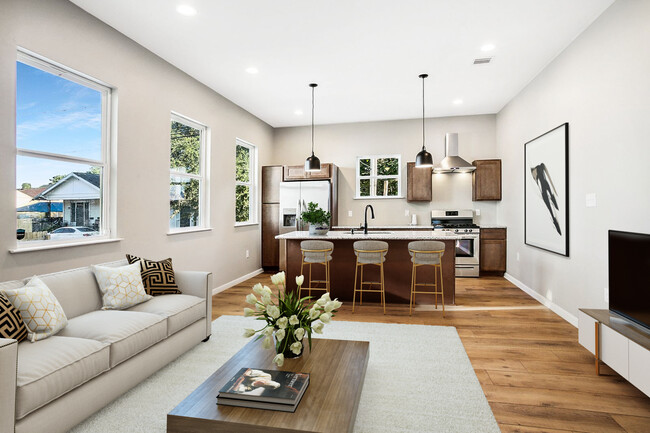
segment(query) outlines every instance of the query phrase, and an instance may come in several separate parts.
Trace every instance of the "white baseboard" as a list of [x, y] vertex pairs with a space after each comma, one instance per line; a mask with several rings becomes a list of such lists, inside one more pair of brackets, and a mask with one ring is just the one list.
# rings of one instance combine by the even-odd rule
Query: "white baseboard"
[[545, 306], [568, 322], [577, 328], [578, 326], [578, 318], [565, 310], [550, 300], [526, 285], [508, 273], [505, 273], [504, 277], [509, 281], [538, 301]]
[[251, 278], [264, 272], [263, 268], [259, 268], [259, 269], [226, 283], [215, 288], [213, 288], [212, 293], [213, 296], [225, 290], [246, 280]]

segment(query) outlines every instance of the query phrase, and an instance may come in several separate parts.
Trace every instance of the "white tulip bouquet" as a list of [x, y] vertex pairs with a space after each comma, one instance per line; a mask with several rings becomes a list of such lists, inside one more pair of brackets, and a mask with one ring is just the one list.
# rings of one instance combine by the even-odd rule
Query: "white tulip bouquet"
[[[342, 305], [341, 301], [330, 299], [329, 293], [324, 293], [318, 300], [310, 302], [312, 297], [299, 298], [296, 292], [286, 292], [285, 272], [281, 272], [272, 276], [271, 280], [277, 290], [277, 294], [270, 288], [259, 283], [253, 287], [253, 293], [246, 296], [246, 302], [250, 304], [255, 308], [244, 308], [245, 317], [257, 316], [257, 320], [266, 321], [266, 325], [258, 330], [250, 328], [245, 330], [244, 336], [248, 338], [258, 334], [257, 339], [263, 339], [262, 346], [268, 350], [273, 344], [272, 338], [275, 337], [275, 348], [277, 354], [272, 361], [279, 367], [283, 365], [285, 358], [294, 358], [300, 356], [304, 348], [306, 337], [311, 350], [311, 342], [312, 332], [321, 334], [325, 324], [329, 323], [333, 316]], [[304, 281], [304, 276], [295, 277], [298, 290]]]

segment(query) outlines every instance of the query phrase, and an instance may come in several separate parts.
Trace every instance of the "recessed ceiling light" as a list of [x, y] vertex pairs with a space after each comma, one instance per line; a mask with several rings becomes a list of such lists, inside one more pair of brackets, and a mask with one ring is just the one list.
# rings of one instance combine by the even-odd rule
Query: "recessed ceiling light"
[[176, 11], [180, 14], [186, 16], [193, 16], [197, 14], [197, 11], [193, 6], [185, 4], [182, 4], [177, 6]]
[[481, 47], [481, 51], [486, 52], [491, 51], [495, 49], [495, 45], [493, 44], [486, 44]]
[[298, 116], [299, 116], [303, 115], [303, 111], [299, 109], [298, 109], [294, 111], [294, 114]]
[[452, 101], [454, 105], [459, 105], [463, 104], [463, 100], [461, 99], [456, 99]]
[[253, 67], [248, 67], [245, 71], [250, 74], [257, 74], [259, 72], [257, 68]]

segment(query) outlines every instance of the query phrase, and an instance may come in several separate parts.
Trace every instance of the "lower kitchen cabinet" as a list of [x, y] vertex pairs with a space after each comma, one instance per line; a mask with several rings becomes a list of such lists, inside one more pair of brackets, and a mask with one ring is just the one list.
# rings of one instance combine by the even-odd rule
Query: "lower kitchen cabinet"
[[502, 275], [506, 272], [507, 242], [507, 228], [481, 228], [480, 233], [480, 270], [481, 274], [490, 275]]

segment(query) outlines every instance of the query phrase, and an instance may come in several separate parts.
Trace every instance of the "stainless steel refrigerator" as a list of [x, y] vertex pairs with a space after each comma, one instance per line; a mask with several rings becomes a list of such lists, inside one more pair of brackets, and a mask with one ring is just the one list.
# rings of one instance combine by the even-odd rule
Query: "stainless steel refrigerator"
[[301, 213], [306, 211], [309, 203], [313, 202], [326, 211], [332, 212], [332, 186], [330, 180], [321, 180], [315, 181], [304, 181], [282, 182], [280, 186], [280, 233], [285, 233], [297, 230], [308, 230], [308, 224], [303, 222], [300, 217]]

